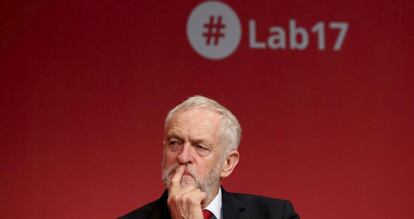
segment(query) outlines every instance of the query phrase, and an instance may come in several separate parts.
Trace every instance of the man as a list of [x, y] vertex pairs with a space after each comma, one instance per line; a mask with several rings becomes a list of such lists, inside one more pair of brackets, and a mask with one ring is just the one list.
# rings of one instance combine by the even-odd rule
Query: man
[[265, 218], [284, 219], [299, 219], [290, 202], [286, 200], [281, 200], [251, 195], [230, 193], [220, 187], [221, 180], [229, 176], [237, 165], [239, 158], [238, 146], [241, 138], [241, 128], [235, 116], [223, 106], [213, 100], [200, 96], [195, 96], [188, 99], [170, 111], [165, 121], [165, 127], [162, 172], [162, 177], [166, 190], [161, 198], [125, 215], [120, 219], [159, 219], [163, 218], [182, 219], [201, 219], [205, 218], [216, 219], [250, 218], [255, 219]]

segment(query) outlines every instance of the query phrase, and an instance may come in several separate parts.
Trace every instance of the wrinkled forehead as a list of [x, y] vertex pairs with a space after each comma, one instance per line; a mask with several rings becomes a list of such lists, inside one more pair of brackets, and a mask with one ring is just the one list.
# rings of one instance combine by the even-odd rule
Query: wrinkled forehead
[[220, 144], [220, 121], [221, 115], [213, 111], [204, 109], [196, 108], [197, 109], [192, 109], [178, 112], [172, 117], [165, 130], [164, 137], [167, 138], [171, 136], [178, 136], [182, 138], [194, 139], [203, 140], [216, 144]]
[[182, 139], [197, 141], [202, 141], [216, 147], [224, 147], [221, 126], [222, 115], [214, 110], [203, 108], [192, 108], [177, 112], [171, 119], [167, 125], [164, 135], [165, 140], [171, 137], [178, 137]]

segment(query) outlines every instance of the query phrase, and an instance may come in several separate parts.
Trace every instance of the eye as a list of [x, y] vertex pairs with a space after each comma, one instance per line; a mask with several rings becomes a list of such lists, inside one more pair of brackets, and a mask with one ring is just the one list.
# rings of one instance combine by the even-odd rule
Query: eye
[[210, 149], [207, 148], [201, 144], [197, 144], [194, 146], [197, 152], [198, 153], [203, 156], [205, 156], [209, 154], [211, 152]]
[[175, 151], [179, 149], [181, 145], [181, 141], [177, 140], [179, 139], [172, 138], [168, 140], [167, 144], [168, 148], [172, 150], [173, 151]]

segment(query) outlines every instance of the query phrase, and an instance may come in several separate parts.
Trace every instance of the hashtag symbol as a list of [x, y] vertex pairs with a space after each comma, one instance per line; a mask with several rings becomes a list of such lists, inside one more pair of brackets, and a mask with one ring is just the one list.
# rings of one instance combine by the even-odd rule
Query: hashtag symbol
[[225, 26], [222, 22], [222, 17], [220, 16], [217, 17], [217, 22], [215, 22], [215, 18], [214, 16], [210, 16], [209, 22], [203, 25], [206, 31], [206, 32], [203, 33], [203, 35], [206, 39], [206, 45], [210, 45], [212, 43], [216, 46], [218, 45], [219, 41], [220, 38], [225, 36], [223, 32], [222, 31], [225, 27]]

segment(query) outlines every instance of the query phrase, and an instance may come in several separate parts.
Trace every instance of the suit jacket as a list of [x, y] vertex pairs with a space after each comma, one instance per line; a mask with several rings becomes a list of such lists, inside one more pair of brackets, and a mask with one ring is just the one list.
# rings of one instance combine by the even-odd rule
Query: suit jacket
[[[226, 192], [222, 187], [222, 203], [223, 219], [300, 219], [299, 215], [295, 213], [294, 209], [291, 203], [287, 200], [276, 199], [253, 195]], [[161, 198], [155, 201], [135, 210], [119, 218], [121, 219], [171, 219], [167, 203], [168, 193], [166, 190], [161, 197]]]

